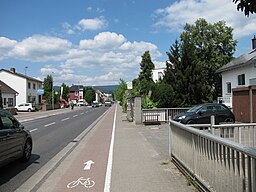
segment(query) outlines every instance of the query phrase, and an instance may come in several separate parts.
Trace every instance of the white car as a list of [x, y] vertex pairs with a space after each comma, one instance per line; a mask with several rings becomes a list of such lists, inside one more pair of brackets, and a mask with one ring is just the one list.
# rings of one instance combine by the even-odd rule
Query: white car
[[82, 99], [83, 100], [79, 100], [76, 104], [78, 106], [86, 106], [87, 104], [87, 102], [86, 101]]
[[15, 107], [17, 111], [29, 111], [27, 112], [35, 111], [35, 106], [31, 103], [21, 103], [23, 104], [19, 104], [19, 105]]

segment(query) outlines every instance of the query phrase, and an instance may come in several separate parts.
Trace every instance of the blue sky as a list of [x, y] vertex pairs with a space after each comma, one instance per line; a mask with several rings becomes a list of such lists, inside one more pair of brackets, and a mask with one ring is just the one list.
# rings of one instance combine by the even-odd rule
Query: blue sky
[[141, 56], [145, 51], [149, 50], [156, 68], [165, 67], [166, 53], [182, 31], [186, 22], [192, 24], [199, 18], [205, 18], [210, 24], [222, 20], [226, 21], [227, 25], [234, 28], [234, 38], [238, 40], [235, 56], [239, 56], [251, 49], [251, 39], [256, 33], [256, 14], [246, 18], [243, 13], [236, 10], [236, 5], [230, 0], [182, 0], [178, 1], [166, 0], [132, 0], [128, 1], [112, 0], [45, 0], [41, 1], [35, 0], [0, 0], [0, 68], [9, 69], [13, 67], [19, 72], [42, 80], [48, 75], [53, 75], [55, 86], [64, 83], [70, 85], [74, 84], [91, 85], [109, 85], [118, 84], [120, 78], [129, 81], [137, 77], [140, 71]]

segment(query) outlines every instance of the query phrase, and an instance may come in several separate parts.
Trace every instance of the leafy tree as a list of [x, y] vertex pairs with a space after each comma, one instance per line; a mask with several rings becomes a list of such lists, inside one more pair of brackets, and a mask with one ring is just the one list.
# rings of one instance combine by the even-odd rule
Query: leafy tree
[[254, 0], [233, 0], [233, 3], [234, 1], [236, 5], [237, 3], [237, 8], [238, 12], [239, 10], [245, 13], [246, 16], [249, 16], [250, 12], [251, 14], [256, 13], [256, 1]]
[[89, 103], [87, 104], [92, 104], [92, 103], [95, 99], [95, 90], [91, 87], [88, 87], [84, 88], [84, 97], [86, 101], [87, 102]]
[[219, 84], [221, 78], [220, 74], [216, 74], [216, 70], [227, 63], [230, 62], [233, 57], [234, 52], [237, 41], [233, 39], [233, 28], [226, 26], [225, 21], [220, 21], [216, 23], [212, 24], [208, 23], [205, 19], [198, 19], [194, 25], [185, 24], [184, 31], [180, 37], [182, 43], [186, 41], [193, 45], [195, 50], [195, 61], [203, 67], [201, 72], [205, 81], [205, 88], [207, 88], [206, 92], [208, 100], [211, 101], [221, 94], [221, 87]]
[[69, 92], [70, 94], [69, 90], [69, 86], [64, 83], [62, 83], [61, 87], [63, 87], [63, 89], [62, 98], [66, 100], [67, 102], [69, 99]]
[[52, 97], [53, 83], [53, 79], [51, 75], [47, 75], [46, 79], [45, 77], [44, 80], [44, 91], [43, 98], [47, 100], [49, 102], [47, 103], [52, 103]]

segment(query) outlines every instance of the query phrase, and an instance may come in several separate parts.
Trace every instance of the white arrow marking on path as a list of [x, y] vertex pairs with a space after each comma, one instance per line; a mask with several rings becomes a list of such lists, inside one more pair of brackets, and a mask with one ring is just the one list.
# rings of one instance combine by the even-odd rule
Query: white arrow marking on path
[[95, 163], [91, 160], [88, 161], [84, 163], [85, 165], [84, 170], [90, 170], [92, 164], [93, 164]]

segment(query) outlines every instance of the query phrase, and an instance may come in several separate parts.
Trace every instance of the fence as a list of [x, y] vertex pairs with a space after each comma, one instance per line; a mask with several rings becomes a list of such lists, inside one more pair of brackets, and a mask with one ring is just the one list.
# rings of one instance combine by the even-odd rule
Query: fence
[[[193, 182], [197, 183], [200, 188], [206, 191], [224, 191], [231, 192], [235, 191], [239, 192], [243, 191], [254, 192], [256, 191], [256, 149], [217, 136], [188, 126], [183, 125], [174, 121], [170, 120], [170, 152], [173, 162], [179, 166], [182, 170], [191, 176]], [[214, 134], [219, 131], [214, 130]], [[226, 134], [222, 132], [221, 135]]]
[[172, 120], [174, 116], [178, 114], [182, 113], [188, 110], [190, 108], [157, 108], [155, 109], [143, 109], [142, 112], [142, 121], [145, 122], [152, 122], [156, 121], [161, 122], [168, 122], [170, 117]]

